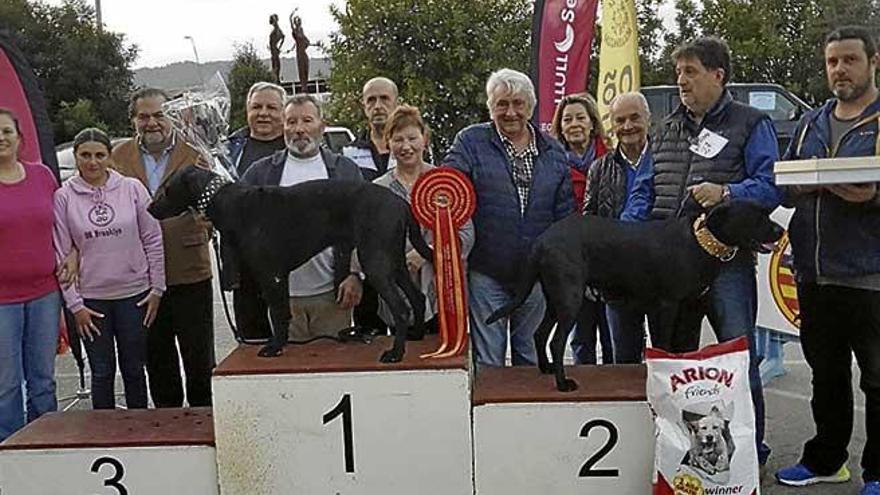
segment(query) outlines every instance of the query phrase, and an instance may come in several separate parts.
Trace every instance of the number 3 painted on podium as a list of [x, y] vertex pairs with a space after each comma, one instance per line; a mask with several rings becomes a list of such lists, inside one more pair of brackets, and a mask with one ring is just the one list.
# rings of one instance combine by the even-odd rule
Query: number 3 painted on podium
[[323, 424], [325, 425], [333, 420], [342, 414], [343, 428], [345, 471], [347, 473], [355, 473], [353, 437], [352, 428], [352, 415], [351, 398], [350, 394], [345, 394], [340, 401], [334, 408], [323, 415]]
[[114, 475], [110, 478], [104, 479], [104, 486], [111, 487], [117, 491], [118, 495], [128, 495], [129, 493], [126, 487], [119, 483], [124, 475], [124, 467], [120, 461], [111, 457], [101, 457], [94, 461], [91, 467], [91, 472], [98, 473], [101, 467], [105, 464], [110, 464], [114, 469]]
[[619, 469], [593, 469], [594, 466], [614, 449], [619, 438], [619, 434], [615, 425], [609, 421], [604, 419], [597, 419], [587, 422], [581, 429], [580, 436], [584, 438], [588, 438], [591, 430], [594, 428], [602, 428], [608, 431], [609, 437], [605, 444], [583, 464], [579, 472], [579, 477], [619, 477]]

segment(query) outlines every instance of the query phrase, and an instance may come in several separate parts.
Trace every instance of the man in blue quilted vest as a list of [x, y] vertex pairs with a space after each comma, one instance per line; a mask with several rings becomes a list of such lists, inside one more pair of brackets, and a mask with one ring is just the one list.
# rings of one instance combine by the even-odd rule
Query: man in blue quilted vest
[[473, 218], [476, 240], [470, 255], [468, 280], [471, 334], [477, 365], [503, 366], [509, 341], [513, 365], [535, 365], [537, 357], [533, 336], [544, 314], [545, 300], [537, 283], [525, 303], [510, 315], [491, 324], [484, 323], [491, 313], [510, 302], [524, 262], [535, 239], [551, 225], [574, 211], [572, 185], [564, 151], [560, 144], [529, 123], [536, 105], [534, 86], [527, 75], [510, 69], [502, 69], [490, 75], [486, 85], [487, 103], [492, 121], [473, 125], [459, 132], [443, 163], [464, 172], [474, 184], [477, 197], [477, 207]]

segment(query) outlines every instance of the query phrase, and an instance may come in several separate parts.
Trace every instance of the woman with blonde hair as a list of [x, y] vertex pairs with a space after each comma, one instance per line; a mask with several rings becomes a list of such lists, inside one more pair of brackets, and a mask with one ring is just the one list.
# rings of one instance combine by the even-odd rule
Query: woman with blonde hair
[[[586, 191], [589, 186], [588, 181], [590, 166], [607, 153], [609, 142], [600, 118], [595, 100], [585, 92], [566, 96], [558, 104], [552, 121], [551, 132], [565, 148], [571, 174], [576, 206], [582, 211]], [[612, 345], [604, 303], [586, 298], [583, 303], [572, 338], [571, 345], [575, 361], [579, 364], [593, 364], [597, 363], [596, 348], [596, 338], [597, 328], [602, 350], [603, 362], [612, 363]]]

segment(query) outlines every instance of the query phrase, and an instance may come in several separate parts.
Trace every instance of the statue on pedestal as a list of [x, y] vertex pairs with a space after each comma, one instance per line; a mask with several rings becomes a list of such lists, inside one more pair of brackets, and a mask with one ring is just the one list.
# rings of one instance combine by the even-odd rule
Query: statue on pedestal
[[297, 14], [297, 9], [294, 9], [289, 18], [291, 26], [292, 34], [295, 44], [296, 57], [300, 86], [299, 92], [307, 93], [307, 85], [309, 78], [309, 59], [306, 51], [310, 43], [304, 32], [300, 18]]
[[275, 80], [274, 82], [280, 84], [281, 63], [280, 58], [281, 48], [285, 39], [285, 36], [278, 24], [278, 17], [275, 13], [270, 16], [270, 23], [273, 27], [269, 39], [269, 48], [271, 56], [272, 74], [273, 72]]

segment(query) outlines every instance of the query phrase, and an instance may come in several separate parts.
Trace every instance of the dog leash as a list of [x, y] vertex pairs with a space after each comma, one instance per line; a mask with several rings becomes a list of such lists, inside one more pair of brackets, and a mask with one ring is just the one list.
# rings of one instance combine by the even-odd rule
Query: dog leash
[[[340, 330], [337, 336], [317, 336], [303, 340], [296, 340], [288, 339], [288, 344], [299, 345], [305, 345], [320, 340], [328, 340], [340, 343], [351, 342], [361, 342], [367, 344], [372, 343], [372, 336], [366, 333], [354, 331], [351, 328]], [[220, 293], [226, 319], [235, 339], [239, 343], [249, 345], [264, 345], [270, 342], [271, 338], [244, 338], [239, 332], [232, 318], [227, 299], [226, 292], [221, 288]], [[215, 229], [211, 239], [211, 243], [215, 256], [215, 264], [219, 275], [221, 269], [220, 262], [219, 241], [219, 237]]]

